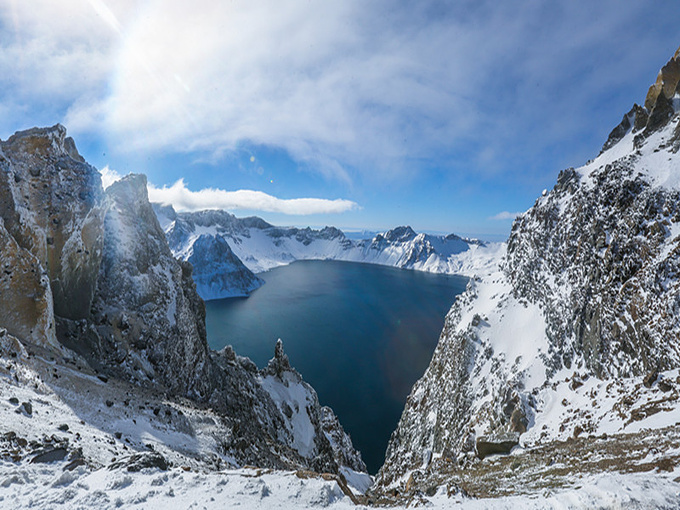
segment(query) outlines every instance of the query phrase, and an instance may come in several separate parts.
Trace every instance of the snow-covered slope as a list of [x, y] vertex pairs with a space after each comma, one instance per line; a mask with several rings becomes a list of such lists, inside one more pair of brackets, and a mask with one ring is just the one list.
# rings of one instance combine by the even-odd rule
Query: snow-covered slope
[[[553, 190], [539, 198], [531, 209], [515, 221], [503, 262], [494, 270], [473, 281], [451, 309], [429, 368], [412, 390], [397, 430], [393, 434], [379, 479], [380, 486], [394, 488], [407, 493], [444, 484], [463, 485], [468, 472], [496, 472], [493, 461], [472, 459], [510, 450], [518, 442], [530, 451], [512, 468], [520, 474], [514, 489], [538, 486], [524, 470], [540, 445], [549, 445], [557, 455], [564, 440], [584, 442], [572, 452], [567, 469], [542, 470], [541, 479], [552, 478], [554, 487], [566, 483], [563, 475], [612, 470], [673, 470], [680, 460], [677, 447], [680, 436], [680, 381], [677, 370], [680, 363], [680, 176], [679, 53], [662, 70], [643, 107], [635, 106], [611, 134], [601, 154], [581, 168], [562, 171]], [[653, 456], [639, 455], [635, 447], [650, 440], [655, 444]], [[589, 455], [601, 459], [598, 465], [588, 463]]]
[[[275, 227], [256, 217], [238, 218], [224, 211], [212, 210], [193, 213], [176, 213], [171, 206], [154, 206], [173, 253], [178, 257], [192, 262], [199, 292], [205, 300], [236, 295], [226, 280], [209, 289], [202, 290], [200, 282], [214, 274], [217, 258], [236, 256], [251, 272], [258, 273], [299, 260], [326, 259], [370, 263], [438, 273], [471, 275], [487, 271], [504, 252], [505, 243], [486, 243], [476, 240], [464, 239], [454, 234], [443, 236], [416, 233], [409, 227], [399, 227], [366, 240], [350, 240], [338, 228], [326, 227], [321, 230]], [[222, 247], [209, 255], [195, 256], [199, 246], [209, 242]], [[230, 279], [240, 281], [245, 278], [243, 268], [224, 270], [231, 272]], [[238, 295], [247, 294], [248, 285], [240, 285]]]
[[[371, 477], [344, 467], [339, 476], [296, 469], [276, 470], [242, 466], [221, 449], [231, 430], [211, 409], [198, 407], [188, 400], [169, 397], [151, 388], [142, 388], [117, 380], [98, 377], [76, 357], [51, 359], [38, 349], [28, 351], [6, 333], [0, 333], [0, 417], [0, 509], [102, 509], [133, 508], [156, 509], [180, 508], [221, 509], [226, 508], [267, 509], [367, 508], [390, 501], [365, 492]], [[680, 467], [669, 472], [627, 474], [593, 473], [574, 479], [574, 485], [561, 489], [543, 489], [539, 498], [534, 494], [510, 494], [494, 499], [474, 499], [462, 492], [444, 487], [429, 494], [423, 492], [391, 508], [399, 509], [421, 504], [430, 508], [505, 509], [677, 508], [678, 484], [672, 480], [680, 475]], [[282, 381], [291, 381], [290, 392], [300, 391], [299, 382], [286, 371], [273, 387], [282, 395], [289, 391]], [[650, 444], [640, 448], [649, 463], [659, 456]], [[283, 357], [279, 355], [264, 378], [274, 378]], [[555, 467], [563, 460], [552, 450]], [[301, 391], [298, 403], [310, 398]], [[581, 393], [586, 396], [591, 388], [585, 385]], [[544, 456], [537, 460], [547, 466]]]

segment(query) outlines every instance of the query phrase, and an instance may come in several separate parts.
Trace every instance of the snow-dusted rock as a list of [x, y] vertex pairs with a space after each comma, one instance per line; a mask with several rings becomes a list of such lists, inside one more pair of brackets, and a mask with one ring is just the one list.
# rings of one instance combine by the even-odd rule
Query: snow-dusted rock
[[88, 314], [94, 290], [101, 253], [102, 237], [101, 183], [98, 172], [84, 161], [77, 151], [73, 140], [66, 136], [66, 129], [59, 124], [49, 128], [38, 128], [16, 133], [0, 146], [4, 155], [0, 201], [5, 227], [22, 247], [30, 251], [39, 261], [50, 278], [56, 315], [77, 319], [85, 318]]
[[660, 389], [644, 389], [643, 375], [658, 369], [667, 381], [674, 381], [680, 361], [680, 119], [677, 109], [680, 53], [676, 53], [647, 97], [646, 107], [635, 106], [612, 133], [599, 156], [581, 168], [562, 171], [553, 190], [538, 199], [533, 207], [514, 222], [505, 259], [491, 272], [471, 281], [466, 292], [458, 298], [447, 317], [442, 335], [426, 373], [413, 387], [398, 427], [391, 439], [378, 483], [382, 487], [406, 487], [409, 479], [418, 481], [411, 488], [451, 482], [452, 465], [465, 461], [481, 436], [523, 432], [520, 442], [527, 447], [556, 440], [670, 427], [663, 435], [669, 443], [656, 446], [673, 466], [673, 443], [680, 434], [677, 425], [680, 411], [676, 396], [659, 397]]
[[102, 233], [101, 183], [98, 172], [84, 161], [61, 124], [48, 128], [36, 128], [16, 133], [6, 141], [0, 143], [0, 218], [3, 225], [0, 229], [3, 246], [3, 274], [0, 281], [0, 316], [11, 332], [28, 341], [56, 346], [54, 314], [73, 319], [82, 319], [88, 316], [95, 288], [103, 238]]
[[[212, 210], [210, 215], [198, 215], [195, 222], [186, 220], [178, 216], [171, 206], [162, 206], [154, 203], [154, 208], [161, 224], [167, 228], [171, 225], [168, 236], [168, 241], [175, 255], [183, 260], [190, 262], [193, 267], [193, 276], [199, 295], [206, 300], [230, 297], [245, 296], [262, 285], [264, 281], [252, 273], [233, 252], [223, 236], [209, 233], [209, 229], [225, 220], [230, 221], [230, 214]], [[193, 242], [186, 242], [190, 237]]]

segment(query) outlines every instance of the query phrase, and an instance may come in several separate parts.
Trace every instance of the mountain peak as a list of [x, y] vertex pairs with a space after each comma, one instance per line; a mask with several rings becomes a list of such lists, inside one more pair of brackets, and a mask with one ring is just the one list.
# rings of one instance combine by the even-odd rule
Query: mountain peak
[[677, 88], [680, 81], [680, 47], [673, 56], [662, 68], [658, 73], [656, 82], [650, 87], [646, 97], [644, 105], [648, 112], [651, 112], [655, 106], [662, 92], [666, 99], [671, 99], [678, 92]]
[[638, 148], [648, 136], [667, 125], [676, 112], [673, 100], [674, 96], [680, 92], [680, 47], [674, 55], [662, 68], [658, 73], [656, 81], [649, 89], [644, 103], [644, 107], [634, 104], [630, 111], [625, 114], [620, 124], [613, 129], [603, 147], [601, 153], [613, 147], [631, 131], [636, 134], [634, 144]]

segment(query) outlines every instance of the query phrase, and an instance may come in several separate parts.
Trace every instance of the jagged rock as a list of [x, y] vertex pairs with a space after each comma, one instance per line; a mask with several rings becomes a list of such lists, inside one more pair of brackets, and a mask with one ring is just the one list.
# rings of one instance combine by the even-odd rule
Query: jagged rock
[[672, 98], [680, 81], [680, 47], [667, 64], [662, 67], [658, 74], [656, 82], [650, 87], [645, 100], [644, 107], [651, 112], [657, 102], [658, 97], [662, 94], [667, 98]]
[[366, 468], [359, 453], [352, 448], [346, 448], [352, 443], [331, 409], [320, 405], [316, 393], [290, 365], [288, 357], [284, 352], [282, 340], [278, 339], [275, 348], [275, 356], [260, 373], [262, 387], [267, 391], [283, 416], [287, 418], [284, 422], [285, 430], [290, 433], [293, 446], [298, 454], [311, 460], [311, 467], [318, 472], [326, 472], [337, 473], [339, 466], [343, 465], [364, 473]]
[[[172, 391], [199, 398], [208, 397], [213, 379], [205, 336], [204, 305], [196, 293], [189, 267], [184, 268], [172, 255], [148, 199], [145, 176], [129, 175], [106, 189], [106, 213], [104, 223], [104, 249], [92, 311], [95, 330], [89, 332], [96, 347], [91, 355], [109, 360], [108, 365], [129, 378], [136, 377], [161, 382]], [[70, 344], [74, 349], [79, 350], [77, 345]]]
[[663, 90], [659, 92], [642, 135], [646, 137], [665, 126], [675, 113], [672, 99], [672, 95], [668, 99]]
[[101, 226], [102, 220], [101, 197], [101, 184], [99, 173], [78, 154], [72, 139], [66, 137], [66, 129], [58, 124], [50, 128], [36, 128], [17, 133], [0, 144], [3, 156], [0, 160], [0, 216], [4, 221], [6, 229], [19, 245], [35, 257], [49, 277], [55, 314], [70, 319], [79, 319], [87, 317], [94, 292], [102, 245]]
[[481, 436], [476, 439], [476, 451], [477, 455], [480, 459], [484, 459], [486, 456], [494, 454], [509, 454], [512, 449], [519, 444], [519, 433], [508, 433], [506, 434], [497, 434], [486, 436]]

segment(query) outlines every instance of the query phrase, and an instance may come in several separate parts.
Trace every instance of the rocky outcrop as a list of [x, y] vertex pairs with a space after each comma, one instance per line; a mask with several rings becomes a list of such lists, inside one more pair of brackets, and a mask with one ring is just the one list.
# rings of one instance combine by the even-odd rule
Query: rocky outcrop
[[[414, 386], [398, 426], [389, 443], [386, 461], [379, 475], [378, 487], [405, 488], [402, 482], [410, 477], [422, 481], [423, 486], [448, 482], [444, 473], [455, 465], [466, 463], [475, 450], [480, 457], [510, 449], [519, 434], [540, 441], [597, 433], [600, 422], [592, 417], [594, 410], [574, 410], [581, 421], [577, 427], [559, 418], [589, 379], [593, 409], [611, 406], [611, 417], [637, 399], [643, 376], [654, 371], [668, 371], [680, 365], [680, 163], [677, 151], [680, 116], [673, 106], [678, 80], [678, 52], [649, 92], [644, 109], [636, 104], [610, 136], [601, 154], [582, 168], [562, 171], [553, 190], [538, 199], [533, 207], [514, 222], [505, 259], [497, 269], [473, 281], [448, 314], [442, 335], [426, 373]], [[597, 390], [615, 385], [623, 387], [617, 398], [596, 399]], [[513, 441], [498, 441], [510, 434]], [[621, 422], [620, 433], [628, 425]]]
[[117, 376], [139, 381], [161, 383], [172, 392], [203, 400], [209, 396], [213, 385], [204, 323], [205, 315], [203, 302], [197, 295], [191, 277], [191, 266], [177, 261], [172, 255], [147, 197], [146, 178], [141, 175], [130, 175], [110, 186], [105, 193], [105, 214], [103, 230], [104, 246], [90, 318], [86, 323], [60, 322], [61, 340], [67, 345]]
[[[0, 146], [0, 334], [27, 346], [44, 348], [55, 361], [75, 358], [65, 347], [79, 354], [77, 364], [86, 361], [105, 383], [114, 378], [175, 399], [187, 399], [199, 407], [210, 406], [223, 434], [215, 453], [232, 462], [276, 468], [301, 469], [338, 473], [341, 467], [366, 470], [331, 410], [321, 407], [314, 391], [285, 360], [281, 345], [273, 362], [261, 373], [249, 359], [237, 356], [230, 348], [217, 353], [209, 350], [206, 337], [204, 303], [196, 291], [191, 263], [174, 258], [147, 195], [146, 177], [131, 174], [103, 191], [98, 172], [81, 158], [62, 125], [51, 128], [19, 132]], [[300, 435], [299, 424], [309, 424]]]
[[3, 225], [0, 232], [3, 242], [3, 291], [0, 297], [0, 315], [11, 331], [21, 338], [39, 344], [45, 343], [55, 347], [54, 314], [72, 319], [82, 319], [88, 316], [95, 289], [103, 239], [101, 226], [103, 218], [101, 184], [98, 172], [83, 160], [62, 125], [49, 128], [36, 128], [16, 134], [0, 144], [0, 215]]
[[64, 126], [57, 125], [51, 128], [33, 129], [15, 134], [1, 145], [5, 159], [0, 188], [0, 200], [5, 227], [22, 247], [30, 251], [39, 261], [48, 275], [54, 298], [55, 314], [77, 320], [87, 317], [94, 292], [102, 245], [101, 228], [102, 220], [100, 175], [78, 153], [72, 139], [67, 137]]
[[669, 61], [669, 62], [662, 67], [658, 74], [656, 82], [649, 88], [644, 105], [647, 111], [652, 111], [656, 104], [661, 93], [667, 98], [671, 98], [677, 93], [680, 80], [680, 47]]

